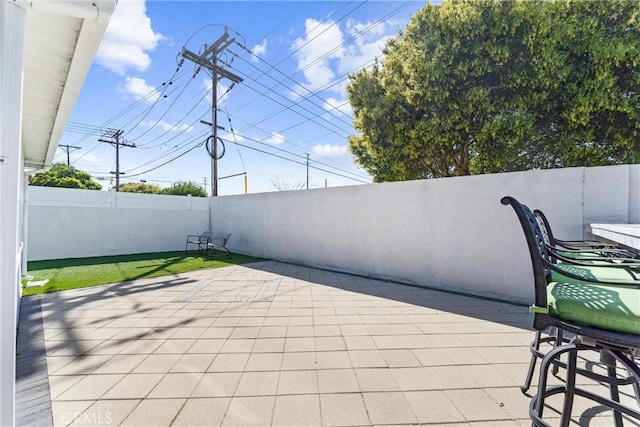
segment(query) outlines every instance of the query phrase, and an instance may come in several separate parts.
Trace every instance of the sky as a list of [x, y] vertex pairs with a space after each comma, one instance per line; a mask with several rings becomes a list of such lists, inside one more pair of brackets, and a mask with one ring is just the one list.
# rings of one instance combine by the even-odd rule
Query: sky
[[116, 151], [115, 146], [98, 140], [107, 139], [109, 130], [122, 130], [121, 141], [128, 145], [119, 148], [121, 183], [142, 181], [166, 187], [180, 181], [192, 181], [200, 185], [207, 183], [207, 193], [211, 194], [211, 157], [204, 146], [212, 128], [200, 121], [212, 122], [212, 78], [208, 70], [183, 57], [183, 49], [198, 55], [224, 36], [230, 44], [217, 58], [217, 65], [242, 80], [235, 83], [229, 78], [219, 77], [216, 85], [217, 97], [218, 151], [225, 153], [218, 161], [218, 195], [245, 194], [245, 179], [249, 193], [305, 188], [314, 188], [368, 184], [373, 179], [356, 164], [348, 149], [347, 136], [356, 134], [346, 91], [348, 76], [383, 59], [382, 50], [386, 40], [404, 29], [413, 14], [426, 4], [422, 1], [196, 1], [119, 0], [61, 140], [54, 162], [67, 162], [67, 152], [72, 166], [90, 173], [106, 190], [115, 185]]

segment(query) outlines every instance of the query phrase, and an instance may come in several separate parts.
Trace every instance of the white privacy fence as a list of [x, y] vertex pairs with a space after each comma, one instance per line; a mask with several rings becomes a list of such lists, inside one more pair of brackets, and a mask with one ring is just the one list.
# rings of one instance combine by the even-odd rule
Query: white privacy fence
[[30, 186], [28, 190], [28, 229], [27, 240], [28, 260], [58, 259], [108, 255], [169, 251], [184, 249], [186, 234], [198, 234], [207, 229], [209, 224], [209, 202], [207, 198], [98, 191]]
[[533, 208], [542, 209], [548, 216], [555, 233], [562, 239], [588, 238], [588, 224], [595, 222], [640, 223], [640, 164], [607, 167], [558, 169], [308, 190], [203, 198], [30, 187], [28, 198], [28, 260], [182, 250], [187, 234], [198, 234], [210, 226], [216, 234], [233, 233], [228, 246], [236, 252], [302, 264], [521, 302], [529, 302], [532, 292], [532, 274], [524, 237], [512, 208], [500, 205], [501, 196], [511, 195]]
[[212, 224], [234, 233], [230, 243], [231, 248], [248, 254], [360, 274], [521, 302], [530, 301], [533, 292], [531, 267], [523, 234], [513, 210], [500, 204], [500, 197], [511, 195], [533, 208], [543, 209], [560, 239], [580, 239], [585, 237], [590, 222], [640, 222], [640, 165], [610, 167], [561, 169], [462, 177], [300, 191], [219, 197], [212, 202]]

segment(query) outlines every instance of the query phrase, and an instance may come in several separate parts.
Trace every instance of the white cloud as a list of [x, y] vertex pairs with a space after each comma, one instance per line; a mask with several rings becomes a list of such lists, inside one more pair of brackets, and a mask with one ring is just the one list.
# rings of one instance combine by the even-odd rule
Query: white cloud
[[325, 157], [334, 157], [343, 155], [348, 154], [348, 146], [341, 146], [335, 145], [325, 144], [323, 145], [315, 145], [312, 150], [312, 153]]
[[265, 38], [260, 44], [256, 44], [251, 50], [255, 56], [251, 57], [252, 61], [257, 62], [258, 62], [258, 60], [257, 56], [260, 56], [265, 54], [267, 49], [267, 39]]
[[235, 132], [222, 132], [220, 135], [221, 138], [225, 140], [239, 143], [245, 141], [245, 137], [242, 135], [234, 131]]
[[152, 62], [148, 53], [154, 50], [160, 41], [164, 39], [163, 35], [153, 31], [150, 18], [146, 14], [146, 7], [145, 0], [120, 0], [117, 5], [96, 55], [97, 62], [103, 66], [119, 74], [124, 74], [130, 69], [141, 71], [146, 71]]
[[[376, 23], [356, 21], [352, 19], [345, 24], [344, 31], [337, 23], [330, 21], [323, 23], [312, 18], [308, 18], [305, 22], [305, 35], [296, 39], [292, 45], [298, 64], [298, 69], [303, 71], [305, 80], [302, 84], [311, 91], [317, 91], [329, 85], [335, 80], [366, 66], [376, 57], [382, 57], [382, 49], [389, 38], [395, 35], [400, 23], [392, 20]], [[339, 95], [346, 100], [346, 86], [349, 82], [345, 80], [326, 89]]]
[[330, 112], [334, 112], [337, 110], [342, 112], [348, 115], [352, 116], [353, 112], [350, 104], [347, 99], [338, 99], [330, 97], [325, 100], [323, 107], [324, 109]]
[[305, 35], [295, 40], [293, 44], [293, 48], [296, 52], [296, 57], [298, 61], [298, 69], [302, 71], [307, 81], [304, 85], [309, 90], [316, 90], [328, 84], [335, 78], [335, 74], [330, 65], [331, 61], [342, 57], [344, 37], [339, 25], [332, 21], [324, 22], [320, 22], [312, 18], [305, 19]]
[[145, 102], [152, 103], [158, 100], [161, 94], [156, 88], [148, 84], [144, 79], [135, 77], [125, 77], [125, 84], [119, 84], [117, 88], [118, 92], [126, 96], [131, 96], [136, 100], [144, 99]]
[[285, 137], [281, 134], [277, 132], [273, 132], [271, 136], [270, 137], [263, 140], [263, 142], [275, 145], [279, 145], [285, 141]]
[[154, 127], [158, 127], [166, 132], [172, 131], [179, 132], [190, 132], [193, 130], [193, 126], [186, 123], [179, 123], [173, 124], [160, 120], [156, 122], [154, 121], [144, 123], [146, 126], [156, 128]]

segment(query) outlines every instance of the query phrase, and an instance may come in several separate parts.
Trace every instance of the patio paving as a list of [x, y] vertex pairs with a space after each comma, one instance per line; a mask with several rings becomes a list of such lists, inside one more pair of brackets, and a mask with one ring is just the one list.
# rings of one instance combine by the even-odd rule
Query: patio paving
[[[526, 307], [266, 260], [260, 263], [222, 268], [43, 295], [40, 299], [53, 425], [102, 425], [155, 426], [233, 425], [324, 426], [382, 425], [529, 426], [528, 398], [518, 390], [528, 367], [531, 318]], [[574, 410], [576, 425], [612, 426], [610, 413], [578, 398]], [[553, 398], [545, 415], [557, 422]], [[628, 401], [631, 389], [622, 391]]]

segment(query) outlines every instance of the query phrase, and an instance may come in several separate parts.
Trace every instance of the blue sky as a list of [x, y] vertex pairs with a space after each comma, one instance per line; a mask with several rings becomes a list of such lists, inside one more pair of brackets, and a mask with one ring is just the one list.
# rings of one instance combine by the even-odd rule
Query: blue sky
[[[84, 85], [60, 145], [82, 147], [70, 150], [71, 164], [92, 174], [106, 189], [112, 185], [110, 172], [115, 170], [115, 147], [98, 141], [104, 128], [121, 129], [125, 140], [137, 148], [122, 147], [120, 153], [121, 183], [145, 181], [165, 187], [176, 181], [210, 182], [210, 159], [203, 145], [210, 128], [200, 123], [202, 119], [211, 121], [211, 76], [188, 60], [179, 65], [183, 47], [197, 53], [223, 35], [225, 26], [235, 41], [220, 58], [220, 65], [244, 80], [236, 85], [226, 78], [218, 81], [218, 124], [225, 128], [218, 133], [225, 143], [226, 154], [219, 161], [219, 195], [244, 194], [244, 178], [226, 176], [247, 173], [249, 193], [277, 191], [276, 185], [292, 188], [306, 185], [307, 174], [306, 159], [309, 154], [309, 188], [371, 183], [368, 173], [356, 166], [347, 148], [347, 135], [355, 133], [346, 93], [347, 75], [372, 64], [373, 58], [381, 59], [381, 49], [386, 39], [404, 28], [412, 15], [426, 3], [417, 1], [369, 1], [365, 2], [319, 1], [160, 1], [120, 0]], [[66, 163], [66, 150], [60, 147], [54, 161]]]

